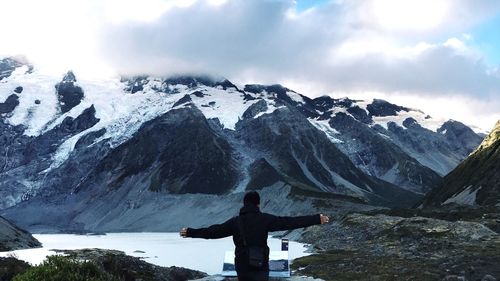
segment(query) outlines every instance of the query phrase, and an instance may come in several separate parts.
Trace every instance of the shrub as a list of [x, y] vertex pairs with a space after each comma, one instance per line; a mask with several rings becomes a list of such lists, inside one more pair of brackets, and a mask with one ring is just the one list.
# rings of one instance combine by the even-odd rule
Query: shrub
[[119, 281], [119, 280], [101, 269], [94, 263], [87, 261], [80, 261], [73, 258], [62, 256], [49, 256], [42, 264], [32, 267], [25, 272], [13, 278], [13, 281]]

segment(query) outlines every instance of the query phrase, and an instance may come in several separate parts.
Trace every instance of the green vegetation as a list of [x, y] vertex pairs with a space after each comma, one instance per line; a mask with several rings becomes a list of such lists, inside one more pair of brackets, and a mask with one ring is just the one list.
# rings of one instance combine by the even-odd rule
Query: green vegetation
[[442, 278], [442, 273], [438, 268], [432, 267], [427, 267], [425, 260], [416, 259], [412, 260], [390, 255], [384, 256], [370, 256], [362, 251], [353, 251], [337, 250], [335, 251], [330, 251], [301, 258], [294, 261], [292, 268], [296, 270], [301, 268], [300, 273], [329, 281], [330, 280], [391, 280], [436, 280]]
[[110, 281], [181, 281], [198, 279], [207, 276], [205, 273], [188, 269], [177, 267], [164, 267], [158, 266], [148, 263], [137, 257], [128, 256], [123, 252], [114, 250], [100, 249], [81, 249], [77, 250], [55, 250], [65, 256], [49, 256], [45, 262], [40, 265], [27, 269], [16, 270], [14, 275], [19, 274], [13, 280], [12, 277], [5, 279], [2, 274], [1, 259], [0, 260], [0, 281]]
[[14, 277], [13, 281], [116, 281], [120, 280], [100, 269], [95, 263], [87, 261], [79, 261], [73, 258], [62, 256], [50, 256], [41, 264], [31, 268], [21, 274]]

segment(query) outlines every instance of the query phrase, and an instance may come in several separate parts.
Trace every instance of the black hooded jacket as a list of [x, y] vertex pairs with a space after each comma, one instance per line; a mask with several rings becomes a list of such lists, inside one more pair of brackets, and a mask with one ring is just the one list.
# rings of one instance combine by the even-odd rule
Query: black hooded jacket
[[266, 251], [266, 261], [262, 269], [250, 269], [248, 266], [248, 258], [241, 236], [238, 225], [238, 217], [234, 217], [221, 224], [213, 225], [209, 227], [197, 229], [187, 228], [187, 237], [211, 239], [215, 239], [227, 237], [232, 235], [235, 246], [235, 266], [237, 272], [243, 272], [259, 270], [268, 271], [269, 267], [268, 261], [269, 251], [267, 244], [268, 232], [277, 231], [289, 230], [306, 227], [312, 225], [321, 224], [320, 215], [302, 216], [296, 217], [281, 217], [261, 212], [257, 206], [250, 204], [246, 204], [240, 210], [240, 214], [244, 229], [246, 241], [248, 246], [258, 246], [263, 247]]

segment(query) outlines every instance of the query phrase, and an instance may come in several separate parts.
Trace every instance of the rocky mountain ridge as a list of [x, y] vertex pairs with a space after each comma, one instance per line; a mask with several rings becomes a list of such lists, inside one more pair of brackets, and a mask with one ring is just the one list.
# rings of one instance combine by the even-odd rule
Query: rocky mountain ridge
[[[419, 111], [378, 100], [364, 101], [326, 97], [311, 99], [279, 85], [245, 85], [242, 90], [226, 79], [180, 76], [167, 78], [139, 77], [93, 81], [79, 80], [77, 75], [69, 71], [63, 78], [43, 74], [26, 65], [0, 69], [5, 74], [0, 84], [0, 109], [5, 108], [0, 117], [0, 143], [4, 144], [0, 156], [0, 189], [2, 213], [28, 227], [34, 226], [34, 218], [52, 216], [54, 222], [68, 222], [77, 217], [86, 217], [84, 224], [99, 216], [115, 216], [105, 203], [115, 202], [119, 210], [133, 210], [170, 196], [187, 194], [198, 199], [210, 194], [229, 196], [250, 189], [260, 189], [273, 186], [287, 186], [307, 192], [315, 192], [350, 197], [354, 201], [387, 206], [413, 204], [480, 143], [481, 138], [468, 127], [456, 121], [440, 122]], [[34, 213], [38, 206], [43, 206], [44, 214]]]
[[475, 151], [473, 152], [449, 174], [445, 176], [440, 184], [426, 196], [423, 202], [423, 206], [439, 206], [449, 204], [492, 206], [500, 207], [500, 121], [498, 121], [492, 131], [483, 141]]

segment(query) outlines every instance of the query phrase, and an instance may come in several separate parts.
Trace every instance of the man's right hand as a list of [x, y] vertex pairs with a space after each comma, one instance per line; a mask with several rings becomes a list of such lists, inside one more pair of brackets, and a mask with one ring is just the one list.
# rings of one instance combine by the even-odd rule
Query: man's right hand
[[180, 236], [184, 238], [188, 237], [187, 236], [187, 228], [182, 228], [180, 232]]
[[324, 224], [329, 223], [329, 219], [330, 220], [328, 216], [321, 214], [320, 215], [321, 224]]

